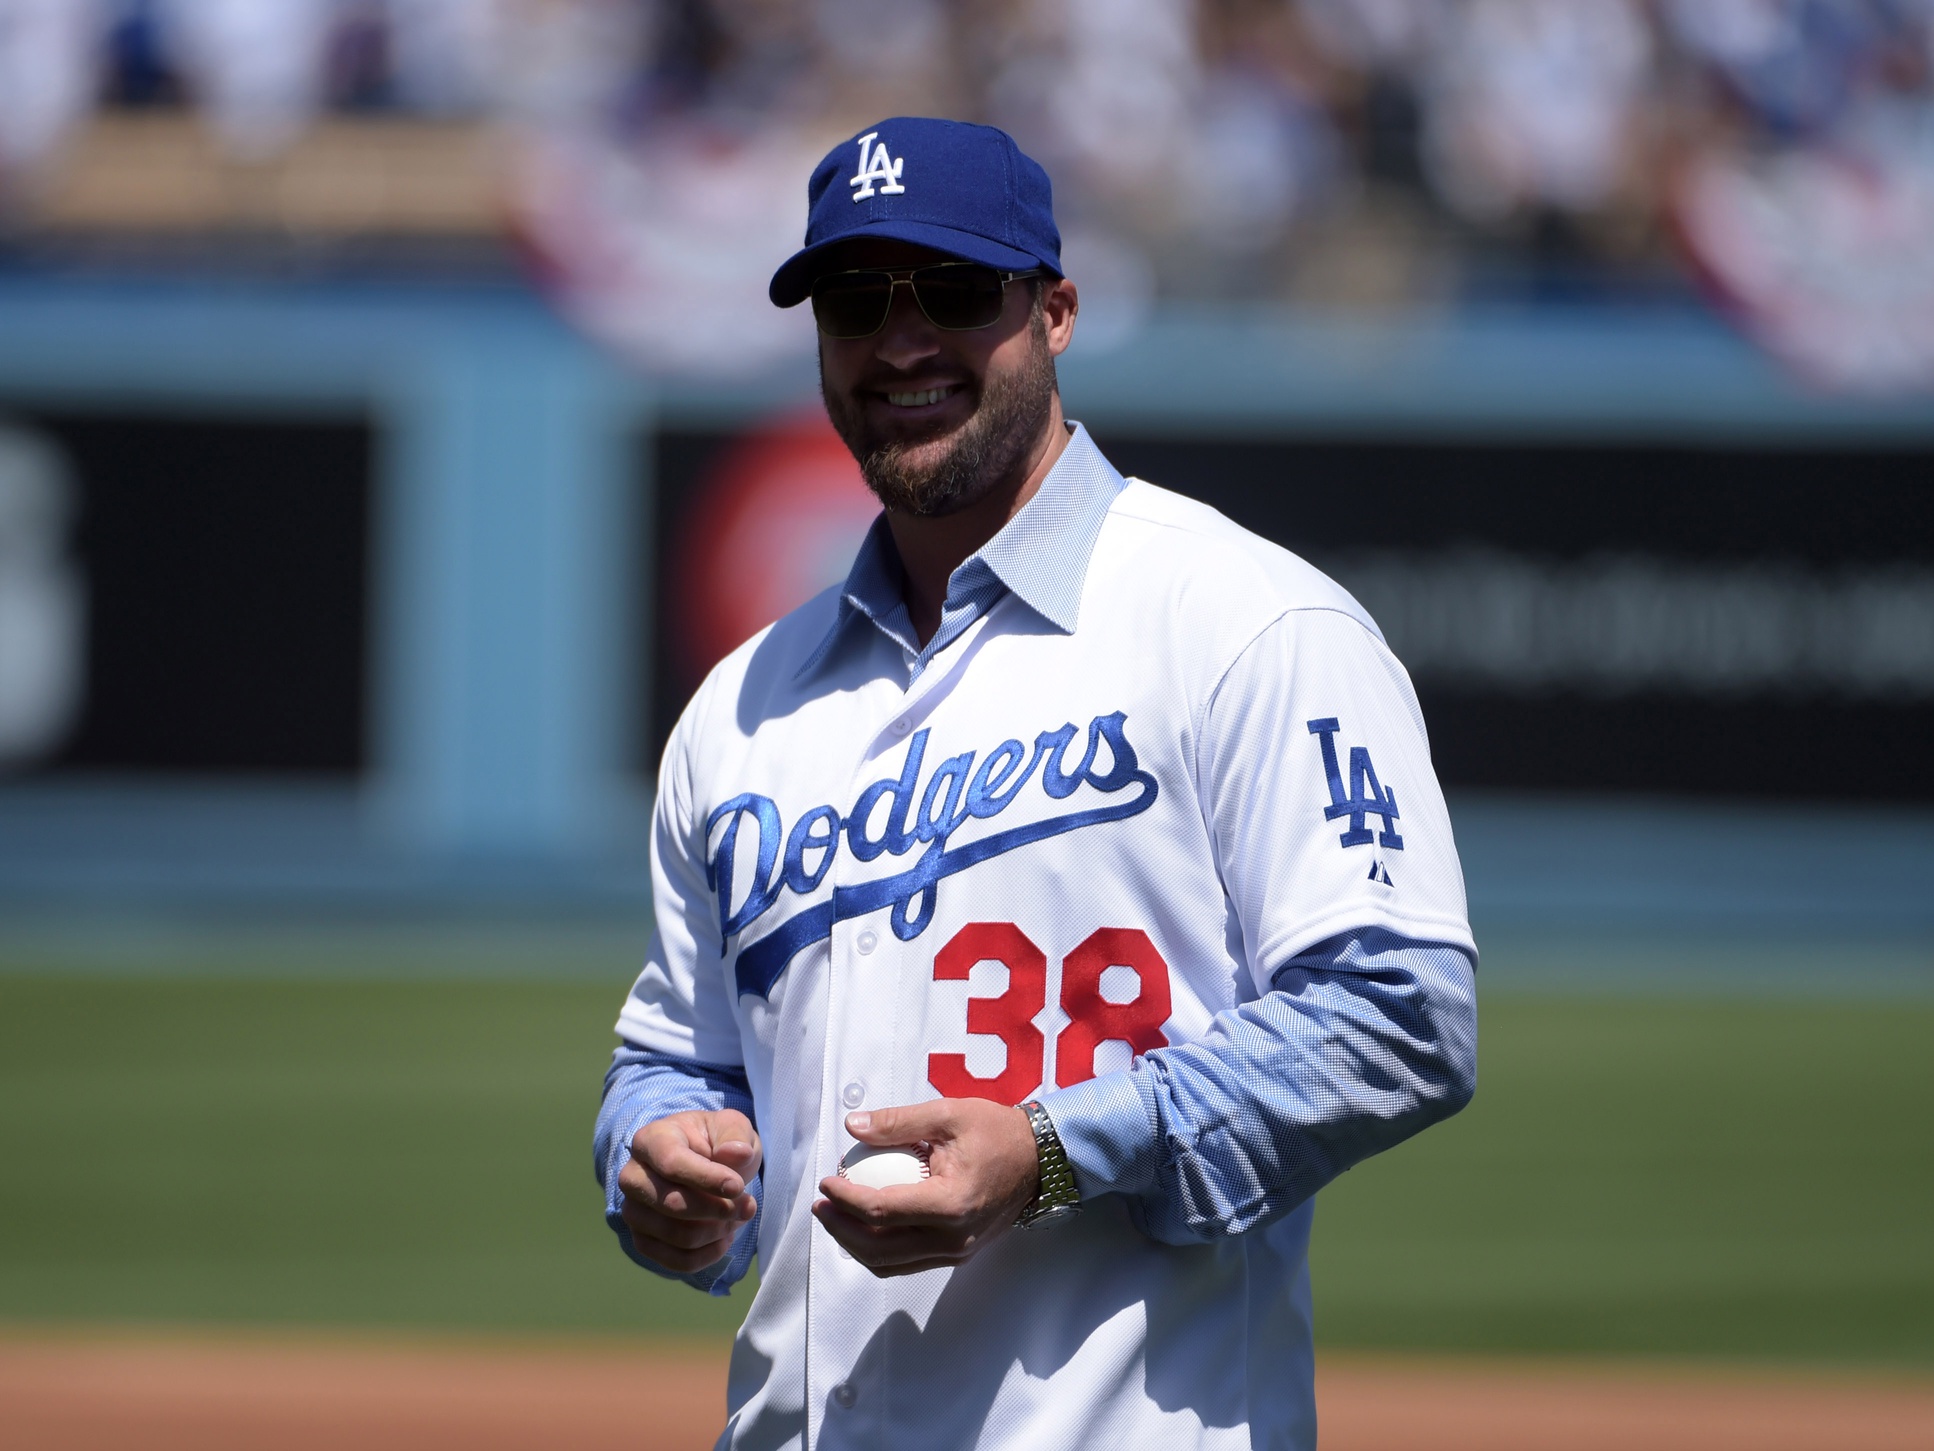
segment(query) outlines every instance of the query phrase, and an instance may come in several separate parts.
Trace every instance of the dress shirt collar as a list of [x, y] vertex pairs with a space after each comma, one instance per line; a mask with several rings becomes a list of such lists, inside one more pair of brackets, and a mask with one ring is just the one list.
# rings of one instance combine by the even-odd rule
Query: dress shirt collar
[[[959, 617], [953, 629], [937, 633], [922, 656], [941, 646], [1003, 593], [1010, 591], [1062, 633], [1075, 633], [1087, 571], [1107, 513], [1126, 482], [1101, 453], [1084, 427], [1076, 423], [1064, 450], [1032, 499], [983, 547], [961, 564], [950, 578], [945, 613]], [[844, 583], [833, 624], [797, 672], [802, 679], [824, 663], [857, 620], [865, 620], [906, 648], [910, 637], [902, 588], [903, 572], [883, 513], [869, 529]]]

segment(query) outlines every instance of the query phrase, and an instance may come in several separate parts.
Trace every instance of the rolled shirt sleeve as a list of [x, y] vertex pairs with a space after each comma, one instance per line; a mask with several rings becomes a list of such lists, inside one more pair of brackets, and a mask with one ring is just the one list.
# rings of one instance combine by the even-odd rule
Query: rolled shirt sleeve
[[1219, 1014], [1203, 1038], [1145, 1053], [1131, 1067], [1043, 1096], [1085, 1196], [1121, 1192], [1148, 1234], [1169, 1243], [1197, 1242], [1257, 1227], [1291, 1211], [1339, 1173], [1462, 1107], [1475, 1088], [1475, 947], [1467, 922], [1462, 878], [1419, 707], [1405, 672], [1371, 627], [1338, 609], [1286, 611], [1254, 638], [1224, 674], [1205, 713], [1197, 754], [1197, 787], [1228, 899], [1242, 930], [1250, 1000]]
[[1270, 993], [1217, 1016], [1208, 1034], [1193, 1043], [1153, 1050], [1129, 1070], [1106, 1074], [1042, 1098], [1062, 1141], [1084, 1199], [1115, 1192], [1127, 1195], [1135, 1222], [1154, 1239], [1182, 1245], [1243, 1232], [1288, 1214], [1341, 1172], [1460, 1109], [1475, 1089], [1475, 989], [1473, 961], [1461, 948], [1407, 941], [1379, 928], [1319, 943], [1281, 968]]
[[[597, 1175], [605, 1194], [605, 1217], [628, 1258], [654, 1273], [683, 1282], [714, 1295], [723, 1295], [750, 1270], [757, 1244], [759, 1215], [741, 1228], [727, 1257], [690, 1274], [673, 1272], [638, 1254], [620, 1212], [619, 1174], [629, 1158], [631, 1140], [643, 1125], [672, 1113], [694, 1110], [738, 1109], [752, 1119], [755, 1107], [745, 1073], [738, 1067], [691, 1062], [628, 1046], [617, 1049], [605, 1080], [604, 1095], [595, 1130], [594, 1157]], [[746, 1187], [763, 1208], [763, 1175], [755, 1175]]]

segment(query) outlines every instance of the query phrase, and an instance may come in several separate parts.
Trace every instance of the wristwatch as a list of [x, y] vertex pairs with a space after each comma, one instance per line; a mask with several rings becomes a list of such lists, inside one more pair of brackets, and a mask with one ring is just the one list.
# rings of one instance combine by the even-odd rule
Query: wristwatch
[[1031, 1099], [1020, 1106], [1029, 1118], [1037, 1149], [1039, 1172], [1037, 1195], [1017, 1220], [1018, 1227], [1030, 1229], [1064, 1219], [1080, 1211], [1080, 1196], [1072, 1169], [1052, 1120], [1040, 1103]]

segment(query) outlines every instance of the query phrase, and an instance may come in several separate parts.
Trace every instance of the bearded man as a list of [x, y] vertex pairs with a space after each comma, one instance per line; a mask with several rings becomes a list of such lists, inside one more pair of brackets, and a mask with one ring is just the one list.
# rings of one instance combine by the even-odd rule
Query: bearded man
[[680, 718], [662, 762], [653, 831], [654, 943], [622, 1012], [596, 1140], [609, 1224], [637, 1263], [722, 1295], [758, 1260], [760, 1283], [734, 1350], [722, 1447], [1312, 1447], [1315, 1437], [1308, 1245], [1314, 1193], [1341, 1171], [1462, 1107], [1475, 1086], [1474, 949], [1450, 827], [1409, 679], [1360, 605], [1314, 568], [1202, 506], [1117, 472], [1061, 407], [1054, 364], [1073, 339], [1079, 293], [1062, 272], [1047, 175], [999, 130], [895, 117], [835, 149], [812, 174], [806, 246], [772, 278], [775, 304], [813, 303], [826, 408], [884, 507], [844, 582], [763, 631], [715, 669]]

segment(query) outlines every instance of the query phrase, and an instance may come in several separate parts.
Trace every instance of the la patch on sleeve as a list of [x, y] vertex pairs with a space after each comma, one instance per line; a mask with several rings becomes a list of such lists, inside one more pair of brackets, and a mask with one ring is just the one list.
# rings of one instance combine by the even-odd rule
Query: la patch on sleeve
[[[1326, 822], [1348, 817], [1347, 828], [1337, 837], [1341, 847], [1347, 849], [1373, 843], [1393, 852], [1403, 850], [1404, 840], [1395, 828], [1400, 815], [1394, 789], [1381, 783], [1367, 746], [1348, 747], [1349, 776], [1346, 790], [1336, 742], [1341, 730], [1337, 717], [1308, 720], [1307, 730], [1318, 737], [1330, 799], [1322, 810]], [[1373, 854], [1368, 873], [1369, 879], [1389, 888], [1395, 885], [1381, 856]], [[1373, 832], [1366, 823], [1371, 816], [1379, 818], [1381, 828]]]

